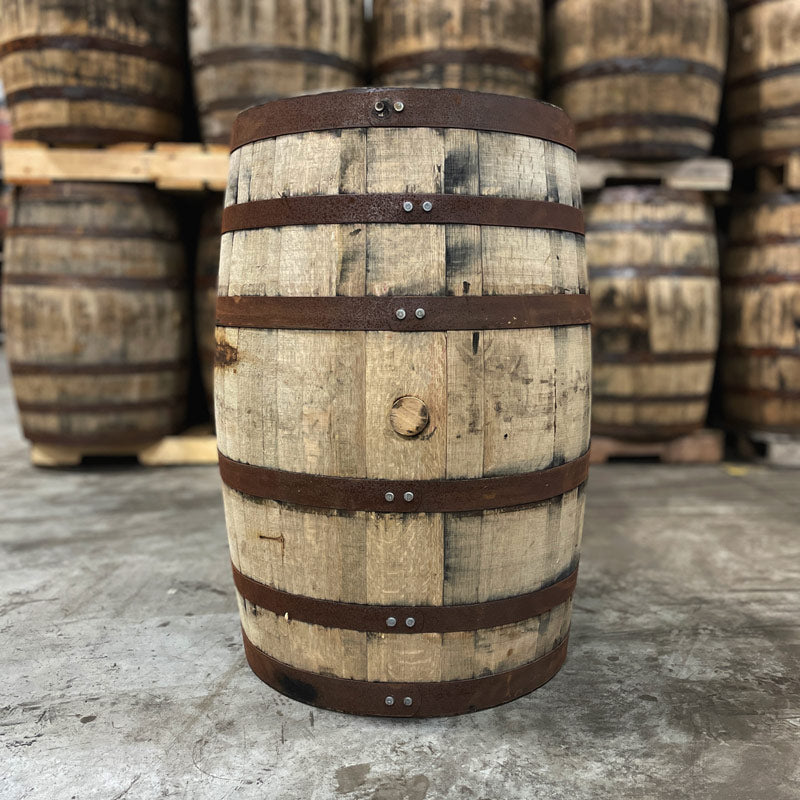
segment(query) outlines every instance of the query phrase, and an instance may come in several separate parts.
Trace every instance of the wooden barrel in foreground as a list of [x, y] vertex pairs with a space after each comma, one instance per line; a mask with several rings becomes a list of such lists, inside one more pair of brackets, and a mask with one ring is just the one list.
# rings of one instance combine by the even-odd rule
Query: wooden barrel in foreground
[[43, 0], [0, 0], [0, 75], [5, 85], [15, 138], [50, 142], [95, 145], [126, 141], [151, 141], [180, 139], [182, 127], [181, 109], [183, 86], [182, 36], [183, 18], [182, 3], [177, 0], [153, 0], [143, 3], [138, 0], [47, 2]]
[[586, 205], [587, 247], [593, 311], [593, 382], [592, 433], [631, 439], [660, 440], [686, 434], [702, 427], [706, 420], [719, 336], [719, 265], [713, 210], [701, 192], [679, 191], [653, 186], [608, 187]]
[[551, 101], [566, 109], [576, 123], [579, 149], [582, 155], [614, 158], [677, 159], [704, 156], [710, 152], [718, 120], [727, 49], [728, 21], [725, 0], [553, 0], [548, 9], [548, 71]]
[[365, 59], [363, 0], [254, 0], [250, 3], [220, 3], [215, 0], [189, 0], [189, 43], [195, 90], [203, 137], [206, 142], [228, 142], [233, 122], [238, 112], [257, 103], [300, 94], [362, 85]]
[[187, 295], [183, 253], [177, 223], [167, 201], [154, 188], [113, 184], [66, 183], [20, 189], [7, 234], [3, 297], [7, 353], [24, 435], [34, 443], [70, 446], [88, 453], [92, 448], [144, 445], [176, 430], [184, 419], [187, 371]]
[[731, 51], [728, 76], [729, 153], [736, 162], [744, 165], [782, 162], [790, 151], [800, 149], [800, 36], [800, 0], [731, 0], [732, 18]]
[[541, 94], [542, 70], [542, 0], [381, 0], [375, 0], [372, 69], [375, 82], [381, 85], [457, 88], [536, 98]]
[[723, 409], [726, 421], [732, 426], [754, 431], [800, 433], [800, 238], [800, 194], [761, 195], [749, 205], [735, 209], [731, 221], [729, 244], [724, 262], [723, 283], [722, 383]]
[[221, 193], [215, 193], [207, 198], [201, 220], [196, 260], [195, 283], [195, 330], [203, 384], [209, 403], [209, 407], [213, 407], [213, 380], [215, 353], [215, 317], [219, 261], [220, 257], [220, 239], [221, 221], [224, 197]]
[[582, 215], [571, 124], [561, 110], [534, 101], [451, 90], [364, 89], [275, 102], [240, 114], [233, 132], [230, 180], [223, 220], [217, 324], [216, 417], [230, 546], [248, 659], [258, 676], [286, 695], [311, 704], [366, 715], [417, 716], [451, 715], [500, 704], [532, 691], [555, 674], [565, 656], [582, 525], [590, 415], [590, 331]]

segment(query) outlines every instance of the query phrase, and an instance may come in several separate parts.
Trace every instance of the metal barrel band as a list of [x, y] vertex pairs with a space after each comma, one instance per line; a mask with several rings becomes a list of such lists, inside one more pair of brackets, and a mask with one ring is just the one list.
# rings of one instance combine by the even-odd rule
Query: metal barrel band
[[620, 221], [597, 223], [593, 223], [587, 226], [587, 231], [591, 234], [610, 232], [636, 232], [648, 233], [652, 232], [667, 233], [671, 232], [712, 234], [716, 232], [716, 228], [712, 225], [701, 223], [679, 223], [667, 220], [642, 220], [638, 221]]
[[177, 425], [170, 424], [147, 429], [98, 431], [84, 434], [80, 433], [66, 434], [43, 431], [33, 429], [29, 426], [23, 426], [23, 435], [30, 441], [37, 444], [72, 447], [108, 448], [129, 447], [134, 448], [146, 446], [166, 436], [176, 433]]
[[297, 701], [322, 708], [367, 716], [394, 717], [428, 717], [451, 716], [498, 706], [528, 694], [543, 685], [556, 675], [566, 659], [568, 636], [549, 653], [520, 667], [480, 678], [435, 682], [380, 682], [333, 677], [298, 669], [272, 658], [254, 645], [242, 630], [246, 659], [258, 678], [279, 692]]
[[739, 386], [731, 386], [723, 384], [722, 389], [724, 394], [732, 394], [770, 399], [787, 400], [795, 401], [800, 399], [800, 389], [796, 390], [775, 389]]
[[763, 346], [748, 346], [727, 344], [723, 344], [720, 349], [723, 354], [728, 356], [749, 357], [779, 357], [800, 358], [800, 348], [786, 348]]
[[232, 564], [234, 582], [239, 594], [253, 605], [287, 619], [325, 627], [367, 632], [396, 634], [444, 633], [474, 631], [518, 623], [539, 616], [568, 601], [573, 594], [577, 579], [577, 568], [560, 580], [539, 590], [512, 597], [479, 603], [445, 606], [392, 606], [359, 604], [333, 601], [287, 593], [246, 576]]
[[727, 85], [728, 92], [735, 90], [752, 86], [766, 80], [797, 75], [800, 71], [800, 62], [795, 62], [752, 73], [730, 80]]
[[310, 330], [417, 331], [483, 330], [517, 329], [588, 324], [591, 320], [591, 302], [588, 295], [555, 295], [483, 296], [303, 297], [272, 297], [250, 296], [218, 297], [216, 318], [217, 325], [244, 328]]
[[688, 435], [697, 431], [703, 427], [702, 423], [670, 424], [666, 425], [656, 424], [621, 425], [613, 424], [606, 424], [592, 421], [592, 434], [637, 441], [658, 441]]
[[719, 271], [716, 267], [673, 264], [648, 263], [644, 264], [630, 263], [620, 263], [618, 264], [591, 264], [589, 270], [591, 277], [596, 278], [600, 277], [641, 278], [668, 276], [695, 278], [712, 278], [719, 279]]
[[760, 274], [755, 274], [729, 277], [731, 276], [726, 276], [723, 281], [723, 287], [753, 286], [768, 285], [777, 285], [787, 283], [796, 283], [800, 282], [800, 273], [791, 274], [769, 273], [762, 273]]
[[555, 106], [524, 98], [452, 89], [422, 89], [381, 87], [359, 89], [283, 99], [242, 111], [234, 123], [231, 141], [231, 151], [255, 141], [293, 134], [355, 128], [388, 127], [418, 127], [488, 131], [515, 134], [551, 141], [575, 150], [574, 126], [565, 112]]
[[421, 68], [430, 65], [440, 66], [459, 65], [501, 66], [524, 72], [540, 73], [542, 65], [539, 58], [530, 54], [492, 48], [475, 48], [471, 49], [448, 49], [419, 51], [386, 59], [373, 65], [373, 71], [378, 74]]
[[300, 506], [355, 511], [401, 513], [479, 511], [526, 505], [544, 501], [578, 488], [588, 477], [589, 455], [589, 450], [582, 456], [559, 466], [537, 471], [499, 477], [463, 479], [397, 480], [344, 477], [293, 472], [246, 464], [229, 458], [220, 452], [219, 463], [222, 480], [228, 487], [247, 495]]
[[698, 129], [713, 133], [716, 128], [716, 123], [702, 117], [652, 112], [639, 112], [635, 113], [628, 113], [608, 114], [580, 121], [576, 121], [575, 125], [578, 132], [582, 132], [617, 127], [648, 127], [679, 128], [686, 127]]
[[621, 353], [593, 352], [593, 363], [598, 364], [612, 364], [627, 363], [631, 364], [650, 363], [682, 363], [712, 360], [716, 359], [716, 351], [671, 352], [657, 353], [649, 351], [631, 351]]
[[54, 85], [50, 86], [34, 86], [9, 92], [6, 97], [9, 106], [21, 103], [42, 100], [94, 101], [120, 105], [154, 108], [166, 112], [176, 113], [176, 103], [174, 98], [150, 93], [143, 93], [131, 90], [111, 89], [105, 87], [95, 86]]
[[649, 139], [642, 141], [633, 141], [623, 144], [617, 144], [581, 145], [581, 155], [602, 158], [652, 160], [657, 153], [659, 159], [675, 160], [707, 157], [707, 151], [704, 147], [674, 142], [653, 140]]
[[281, 46], [241, 45], [234, 47], [218, 48], [195, 54], [191, 58], [192, 67], [200, 69], [212, 66], [227, 65], [244, 61], [260, 60], [303, 63], [329, 67], [350, 73], [360, 74], [364, 70], [361, 65], [332, 53], [309, 49]]
[[729, 112], [729, 124], [738, 127], [751, 126], [759, 126], [763, 123], [778, 119], [784, 119], [788, 117], [800, 116], [800, 103], [795, 103], [791, 105], [762, 110], [758, 112], [735, 116], [733, 112]]
[[109, 289], [146, 291], [151, 290], [164, 290], [177, 291], [187, 288], [186, 277], [143, 277], [88, 275], [26, 274], [6, 274], [3, 279], [5, 286], [35, 286], [61, 288]]
[[177, 70], [182, 69], [182, 61], [179, 53], [153, 45], [143, 45], [104, 37], [84, 35], [32, 35], [9, 40], [0, 45], [0, 57], [19, 52], [55, 49], [77, 52], [89, 50], [109, 52], [121, 55], [139, 57], [158, 62]]
[[165, 398], [145, 399], [139, 401], [90, 403], [77, 403], [53, 401], [49, 402], [41, 402], [17, 401], [17, 406], [20, 413], [63, 414], [95, 414], [100, 415], [163, 409], [179, 408], [186, 399], [186, 395], [177, 395]]
[[584, 235], [583, 210], [565, 204], [534, 200], [447, 194], [375, 194], [371, 195], [333, 195], [290, 197], [255, 201], [229, 206], [223, 210], [222, 233], [272, 227], [337, 224], [453, 224], [548, 229]]
[[184, 359], [133, 363], [98, 363], [86, 364], [64, 363], [43, 363], [11, 361], [9, 367], [12, 375], [16, 377], [30, 375], [92, 375], [96, 376], [115, 375], [124, 375], [144, 373], [180, 371], [188, 368], [188, 361]]
[[593, 402], [601, 403], [605, 402], [639, 404], [645, 404], [654, 403], [658, 404], [673, 403], [686, 403], [707, 402], [709, 398], [710, 392], [705, 393], [664, 395], [652, 396], [642, 395], [634, 396], [626, 395], [593, 393]]
[[14, 134], [16, 139], [39, 139], [54, 144], [78, 144], [95, 143], [108, 145], [134, 141], [154, 144], [165, 139], [165, 134], [159, 135], [134, 129], [110, 128], [103, 128], [88, 126], [34, 126], [36, 127], [14, 128]]
[[749, 238], [733, 239], [727, 243], [727, 248], [740, 247], [758, 247], [787, 244], [788, 245], [800, 245], [800, 236], [796, 235], [772, 234], [765, 234]]
[[653, 56], [645, 57], [627, 57], [611, 58], [590, 62], [572, 70], [555, 75], [551, 81], [551, 87], [555, 88], [579, 80], [625, 75], [652, 75], [656, 74], [697, 76], [721, 83], [724, 77], [724, 72], [710, 64], [681, 58]]
[[181, 240], [178, 234], [147, 230], [142, 230], [119, 228], [96, 228], [80, 226], [54, 225], [27, 225], [21, 226], [15, 225], [6, 229], [5, 236], [29, 236], [86, 239], [147, 239], [157, 241], [177, 242]]

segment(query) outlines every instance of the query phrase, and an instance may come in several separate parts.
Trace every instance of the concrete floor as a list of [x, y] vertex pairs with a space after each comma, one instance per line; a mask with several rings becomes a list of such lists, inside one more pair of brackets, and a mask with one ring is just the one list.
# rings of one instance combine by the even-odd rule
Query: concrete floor
[[0, 368], [0, 797], [116, 800], [157, 797], [318, 800], [463, 800], [672, 798], [796, 800], [800, 794], [800, 473], [751, 468], [612, 465], [592, 470], [582, 563], [568, 664], [543, 690], [507, 706], [465, 717], [430, 721], [370, 720], [312, 709], [276, 694], [258, 681], [244, 663], [232, 590], [217, 476], [215, 468], [35, 470], [18, 431], [4, 364]]

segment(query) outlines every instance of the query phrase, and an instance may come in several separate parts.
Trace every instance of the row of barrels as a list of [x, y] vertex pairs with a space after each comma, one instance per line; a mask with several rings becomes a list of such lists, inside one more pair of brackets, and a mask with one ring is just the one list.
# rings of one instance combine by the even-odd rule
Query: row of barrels
[[[165, 197], [149, 187], [66, 183], [21, 189], [7, 236], [3, 302], [8, 354], [24, 432], [34, 442], [75, 446], [151, 440], [175, 430], [184, 419], [191, 342], [187, 269], [175, 215]], [[586, 208], [587, 243], [593, 312], [593, 431], [625, 438], [664, 439], [699, 429], [706, 420], [719, 340], [719, 266], [713, 212], [701, 193], [653, 187], [610, 187], [591, 199]], [[721, 378], [725, 420], [732, 425], [759, 430], [800, 431], [800, 261], [795, 231], [800, 223], [800, 196], [766, 195], [734, 212], [723, 272]], [[198, 343], [206, 388], [211, 393], [215, 353], [214, 328], [221, 200], [210, 198], [201, 231], [195, 280]]]
[[[800, 132], [800, 86], [795, 78], [800, 67], [800, 0], [657, 0], [387, 0], [375, 0], [371, 33], [366, 35], [362, 0], [255, 0], [246, 4], [191, 0], [188, 5], [189, 56], [203, 139], [227, 142], [234, 115], [242, 108], [275, 98], [360, 85], [366, 81], [368, 60], [375, 85], [449, 87], [530, 97], [541, 97], [546, 78], [549, 99], [569, 112], [576, 122], [580, 152], [604, 157], [683, 158], [709, 153], [718, 119], [731, 26], [728, 95], [731, 155], [742, 164], [780, 160], [796, 146]], [[182, 2], [178, 0], [95, 2], [87, 0], [0, 0], [0, 76], [5, 82], [17, 137], [86, 144], [131, 140], [172, 140], [181, 138], [184, 70]]]

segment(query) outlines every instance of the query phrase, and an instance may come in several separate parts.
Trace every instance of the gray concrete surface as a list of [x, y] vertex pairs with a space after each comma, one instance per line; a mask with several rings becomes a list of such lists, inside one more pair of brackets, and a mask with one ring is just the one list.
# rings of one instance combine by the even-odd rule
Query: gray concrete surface
[[685, 468], [624, 464], [592, 469], [581, 573], [568, 662], [557, 678], [528, 698], [498, 709], [459, 718], [428, 721], [375, 721], [311, 709], [275, 694], [251, 675], [242, 655], [228, 563], [217, 476], [214, 468], [34, 470], [19, 434], [4, 366], [0, 364], [0, 797], [116, 800], [160, 797], [307, 800], [462, 800], [673, 798], [797, 800], [800, 750], [800, 642], [798, 594], [800, 587], [800, 473], [717, 467]]

